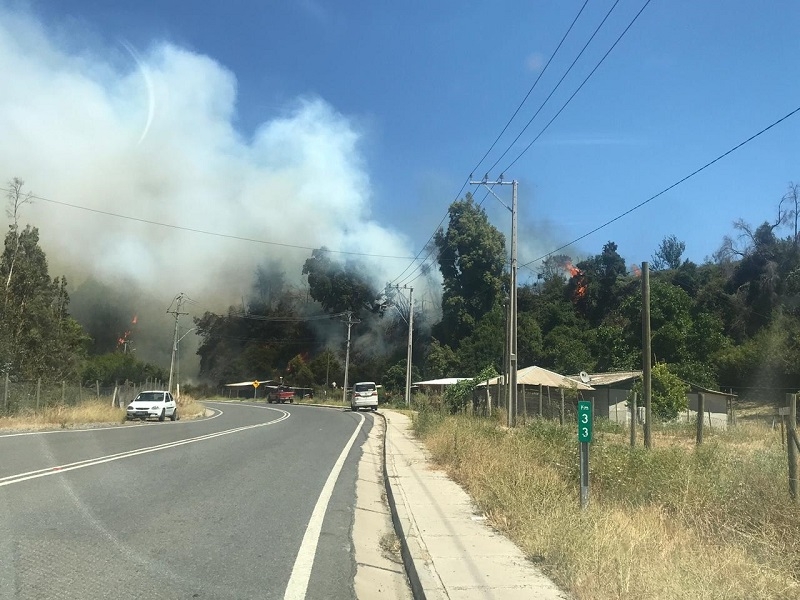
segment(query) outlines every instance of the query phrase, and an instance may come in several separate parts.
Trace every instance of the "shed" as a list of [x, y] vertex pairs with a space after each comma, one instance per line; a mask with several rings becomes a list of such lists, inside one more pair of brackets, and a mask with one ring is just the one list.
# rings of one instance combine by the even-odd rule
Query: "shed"
[[[630, 420], [627, 404], [628, 395], [636, 381], [642, 377], [642, 371], [622, 371], [618, 372], [610, 372], [589, 374], [589, 383], [595, 391], [593, 393], [595, 417], [605, 417], [611, 420], [624, 423]], [[572, 375], [568, 377], [574, 381], [581, 382], [580, 375]]]
[[443, 393], [445, 388], [449, 386], [470, 378], [460, 377], [452, 377], [450, 378], [442, 378], [423, 381], [412, 383], [412, 388], [416, 388], [418, 391], [427, 392], [432, 392], [440, 394]]

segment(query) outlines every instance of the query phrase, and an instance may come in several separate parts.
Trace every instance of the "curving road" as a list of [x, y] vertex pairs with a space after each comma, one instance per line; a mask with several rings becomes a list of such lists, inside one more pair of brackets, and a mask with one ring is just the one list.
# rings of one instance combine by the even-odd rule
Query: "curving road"
[[113, 599], [170, 598], [294, 598], [353, 599], [354, 558], [351, 537], [357, 465], [363, 443], [372, 425], [372, 415], [305, 406], [211, 403], [217, 414], [209, 419], [30, 434], [0, 435], [0, 598], [29, 599], [50, 598]]

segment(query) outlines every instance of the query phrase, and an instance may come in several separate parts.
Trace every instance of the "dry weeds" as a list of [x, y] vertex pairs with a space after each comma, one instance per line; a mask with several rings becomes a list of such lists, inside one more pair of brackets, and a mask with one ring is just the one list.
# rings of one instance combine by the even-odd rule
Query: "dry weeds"
[[[471, 494], [495, 527], [507, 534], [562, 587], [578, 599], [775, 599], [796, 597], [800, 589], [800, 527], [795, 520], [796, 510], [788, 499], [784, 454], [769, 429], [718, 434], [700, 449], [680, 444], [648, 451], [626, 447], [624, 434], [604, 433], [592, 446], [592, 490], [589, 510], [581, 511], [578, 505], [577, 446], [572, 428], [541, 422], [510, 431], [488, 420], [424, 415], [416, 418], [418, 429], [435, 459]], [[756, 438], [766, 432], [767, 441]]]
[[[49, 406], [36, 411], [32, 409], [24, 409], [12, 416], [0, 416], [0, 431], [35, 431], [59, 428], [64, 429], [95, 425], [125, 424], [125, 408], [111, 407], [110, 398], [95, 400], [88, 400], [76, 405], [63, 405]], [[178, 401], [180, 419], [194, 419], [205, 415], [205, 407], [190, 396], [184, 394]]]

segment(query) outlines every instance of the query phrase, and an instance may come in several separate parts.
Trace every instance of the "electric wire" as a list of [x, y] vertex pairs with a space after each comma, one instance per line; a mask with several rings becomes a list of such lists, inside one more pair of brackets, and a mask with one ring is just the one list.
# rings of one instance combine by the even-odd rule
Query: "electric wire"
[[553, 95], [559, 88], [564, 80], [568, 75], [596, 36], [618, 4], [620, 0], [615, 1], [575, 58], [534, 114], [519, 133], [500, 156], [492, 165], [489, 169], [491, 173], [500, 162], [508, 153], [536, 118]]
[[547, 130], [580, 91], [593, 75], [630, 29], [652, 0], [646, 0], [644, 4], [596, 65], [567, 100], [545, 126], [536, 136], [514, 159], [502, 172], [508, 171], [511, 167], [519, 161], [519, 160]]
[[[390, 259], [407, 260], [416, 261], [417, 257], [366, 253], [313, 247], [258, 239], [212, 231], [199, 229], [173, 224], [156, 221], [89, 207], [30, 194], [30, 198], [36, 200], [121, 219], [156, 226], [199, 234], [240, 241], [304, 250], [316, 250], [336, 254]], [[10, 189], [0, 187], [0, 191], [11, 193]]]
[[571, 241], [558, 247], [547, 253], [520, 266], [528, 268], [529, 265], [542, 260], [578, 242], [603, 229], [651, 202], [700, 173], [788, 119], [800, 112], [799, 106], [734, 146], [675, 182], [648, 198]]
[[583, 4], [547, 61], [526, 94], [493, 142], [472, 170], [472, 174], [479, 169], [481, 165], [494, 148], [504, 134], [526, 102], [553, 60], [587, 5], [589, 0], [585, 0]]
[[[556, 55], [586, 7], [588, 0], [585, 0], [566, 32], [550, 56], [545, 66], [527, 93], [494, 141], [489, 148], [471, 171], [472, 174], [477, 170], [499, 141], [523, 106]], [[414, 262], [410, 263], [402, 272], [388, 284], [393, 285], [397, 284], [414, 264], [424, 252], [435, 236], [448, 216], [449, 212], [448, 210], [442, 218], [420, 251], [415, 257]], [[453, 202], [457, 201], [469, 183], [471, 174], [462, 185]], [[406, 277], [406, 281], [422, 266], [418, 264], [416, 269]], [[431, 249], [423, 260], [423, 265], [433, 252]], [[420, 276], [416, 276], [412, 281], [417, 279]]]

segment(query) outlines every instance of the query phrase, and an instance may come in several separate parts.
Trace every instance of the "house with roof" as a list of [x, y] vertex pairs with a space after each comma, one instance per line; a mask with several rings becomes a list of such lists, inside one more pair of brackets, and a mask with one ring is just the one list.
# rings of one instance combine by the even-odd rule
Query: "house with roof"
[[[630, 423], [630, 410], [627, 404], [629, 395], [635, 384], [643, 375], [642, 371], [627, 371], [625, 372], [593, 373], [588, 375], [588, 383], [594, 390], [593, 394], [595, 417], [604, 417], [619, 423]], [[690, 383], [687, 393], [688, 409], [677, 417], [682, 420], [693, 421], [697, 416], [698, 400], [700, 392], [704, 394], [704, 419], [709, 426], [717, 428], [726, 428], [732, 419], [735, 394], [709, 389]], [[640, 400], [637, 409], [639, 423], [644, 421], [644, 408]], [[569, 378], [575, 381], [582, 381], [579, 375], [571, 375]]]

